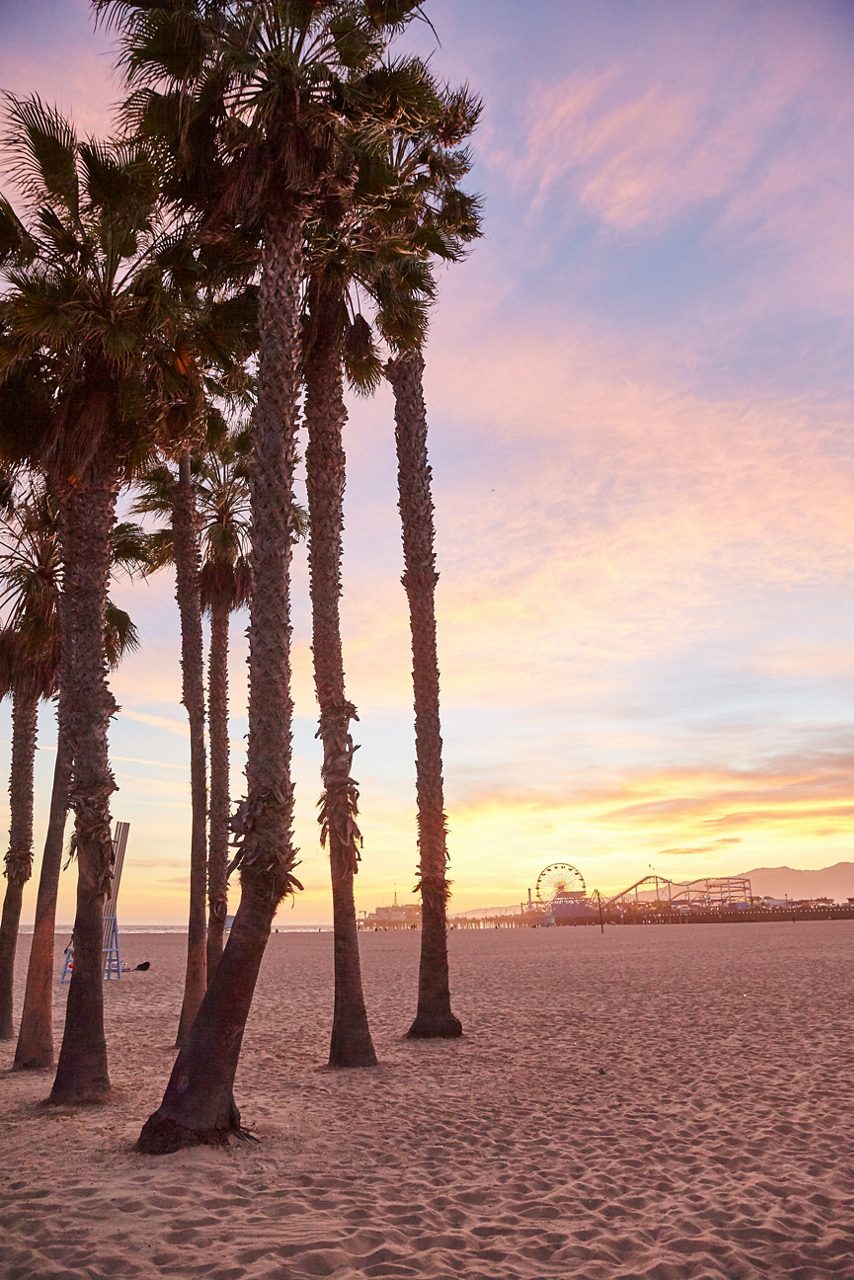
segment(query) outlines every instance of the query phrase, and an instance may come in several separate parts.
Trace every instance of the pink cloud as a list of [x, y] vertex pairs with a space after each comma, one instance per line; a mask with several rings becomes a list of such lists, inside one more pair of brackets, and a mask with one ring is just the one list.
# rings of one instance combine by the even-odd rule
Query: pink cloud
[[[440, 579], [437, 596], [443, 697], [447, 706], [491, 705], [599, 707], [630, 699], [635, 665], [679, 654], [693, 644], [741, 643], [741, 664], [758, 676], [783, 663], [808, 675], [833, 675], [845, 659], [845, 639], [834, 631], [770, 651], [767, 627], [789, 592], [808, 586], [832, 594], [850, 590], [854, 475], [839, 457], [851, 423], [848, 404], [798, 398], [702, 396], [686, 387], [670, 351], [651, 342], [604, 340], [580, 324], [535, 309], [484, 316], [480, 288], [469, 306], [456, 306], [436, 329], [428, 352], [427, 391], [434, 457]], [[353, 410], [343, 608], [348, 683], [356, 703], [365, 710], [409, 707], [411, 696], [408, 619], [402, 587], [389, 402]], [[308, 717], [315, 714], [309, 652], [298, 628], [295, 666], [298, 705]], [[466, 451], [451, 464], [447, 458], [463, 441]], [[772, 593], [770, 622], [759, 611]], [[294, 594], [305, 590], [300, 571]]]
[[[479, 845], [487, 845], [515, 882], [521, 884], [539, 856], [540, 865], [559, 857], [581, 865], [589, 884], [618, 889], [647, 872], [652, 861], [661, 870], [659, 859], [678, 859], [677, 878], [734, 873], [768, 856], [797, 865], [816, 865], [846, 854], [846, 826], [854, 809], [851, 781], [851, 756], [841, 751], [764, 762], [739, 770], [723, 767], [625, 769], [620, 777], [579, 780], [570, 771], [552, 786], [512, 784], [459, 796], [449, 811], [457, 864], [465, 867]], [[840, 820], [837, 826], [827, 826], [827, 817]], [[710, 840], [716, 829], [727, 833]]]
[[455, 593], [450, 610], [461, 625], [480, 624], [478, 639], [491, 632], [495, 648], [516, 631], [535, 635], [535, 651], [553, 639], [553, 656], [576, 655], [586, 641], [592, 655], [658, 652], [696, 630], [714, 631], [712, 616], [731, 592], [758, 583], [849, 582], [854, 478], [839, 462], [833, 443], [850, 421], [846, 405], [705, 398], [684, 389], [658, 358], [622, 353], [572, 326], [559, 334], [541, 327], [534, 331], [493, 329], [484, 345], [462, 347], [459, 333], [443, 333], [432, 348], [429, 387], [434, 419], [462, 421], [483, 450], [481, 482], [466, 476], [467, 502], [451, 489], [440, 497], [440, 528], [452, 555], [443, 590]]
[[804, 288], [835, 285], [830, 263], [836, 262], [836, 293], [851, 287], [854, 193], [848, 143], [854, 123], [854, 97], [845, 54], [833, 41], [832, 29], [788, 5], [754, 11], [747, 39], [742, 29], [726, 30], [733, 13], [723, 5], [715, 31], [678, 22], [650, 31], [649, 40], [628, 59], [534, 89], [529, 100], [524, 151], [520, 157], [496, 148], [490, 158], [530, 195], [534, 214], [553, 196], [563, 196], [570, 212], [575, 206], [614, 233], [659, 234], [704, 202], [719, 201], [718, 226], [724, 233], [807, 253], [801, 281]]

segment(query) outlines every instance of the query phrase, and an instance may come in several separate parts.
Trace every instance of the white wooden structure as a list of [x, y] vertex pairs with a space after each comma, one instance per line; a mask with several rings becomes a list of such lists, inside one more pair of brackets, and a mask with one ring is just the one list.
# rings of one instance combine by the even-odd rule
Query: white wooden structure
[[[129, 830], [129, 823], [116, 821], [113, 836], [113, 869], [110, 894], [105, 904], [103, 923], [102, 946], [104, 957], [104, 978], [108, 980], [115, 978], [120, 979], [122, 975], [122, 967], [117, 916], [117, 903]], [[60, 981], [63, 983], [69, 978], [73, 968], [73, 937], [65, 952], [64, 962]]]

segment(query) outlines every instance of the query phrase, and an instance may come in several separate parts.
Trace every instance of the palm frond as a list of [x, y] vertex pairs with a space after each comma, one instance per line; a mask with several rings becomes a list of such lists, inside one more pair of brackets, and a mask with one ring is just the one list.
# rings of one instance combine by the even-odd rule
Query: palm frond
[[121, 569], [128, 577], [145, 576], [158, 567], [152, 554], [150, 533], [142, 526], [131, 521], [124, 521], [116, 524], [111, 532], [111, 560], [114, 572]]
[[47, 104], [36, 94], [21, 99], [7, 92], [3, 96], [6, 106], [7, 126], [3, 141], [9, 156], [7, 170], [13, 182], [33, 206], [56, 201], [75, 220], [79, 214], [79, 185], [77, 167], [77, 139], [72, 123], [57, 109]]
[[140, 644], [139, 633], [129, 614], [117, 606], [112, 600], [108, 598], [105, 609], [105, 625], [104, 636], [107, 661], [112, 670], [118, 666], [123, 656], [138, 649]]
[[18, 216], [7, 198], [0, 194], [0, 266], [10, 262], [27, 265], [33, 262], [38, 252], [36, 243]]

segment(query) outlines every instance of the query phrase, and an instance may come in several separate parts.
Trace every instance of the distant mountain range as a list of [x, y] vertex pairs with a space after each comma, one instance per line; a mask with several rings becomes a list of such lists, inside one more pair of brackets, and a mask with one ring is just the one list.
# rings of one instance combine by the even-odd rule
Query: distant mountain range
[[849, 897], [854, 897], [854, 862], [840, 862], [829, 867], [804, 870], [794, 869], [787, 866], [775, 867], [763, 867], [740, 873], [750, 878], [754, 896], [799, 899], [825, 897], [843, 901]]

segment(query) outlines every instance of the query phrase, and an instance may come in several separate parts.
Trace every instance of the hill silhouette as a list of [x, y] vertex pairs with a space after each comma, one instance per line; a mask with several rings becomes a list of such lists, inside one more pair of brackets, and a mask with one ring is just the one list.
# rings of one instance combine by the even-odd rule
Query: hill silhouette
[[796, 899], [819, 897], [827, 897], [838, 900], [854, 897], [854, 862], [846, 861], [828, 867], [815, 869], [794, 869], [787, 866], [773, 867], [762, 867], [740, 873], [750, 878], [754, 895], [781, 898], [787, 897]]

